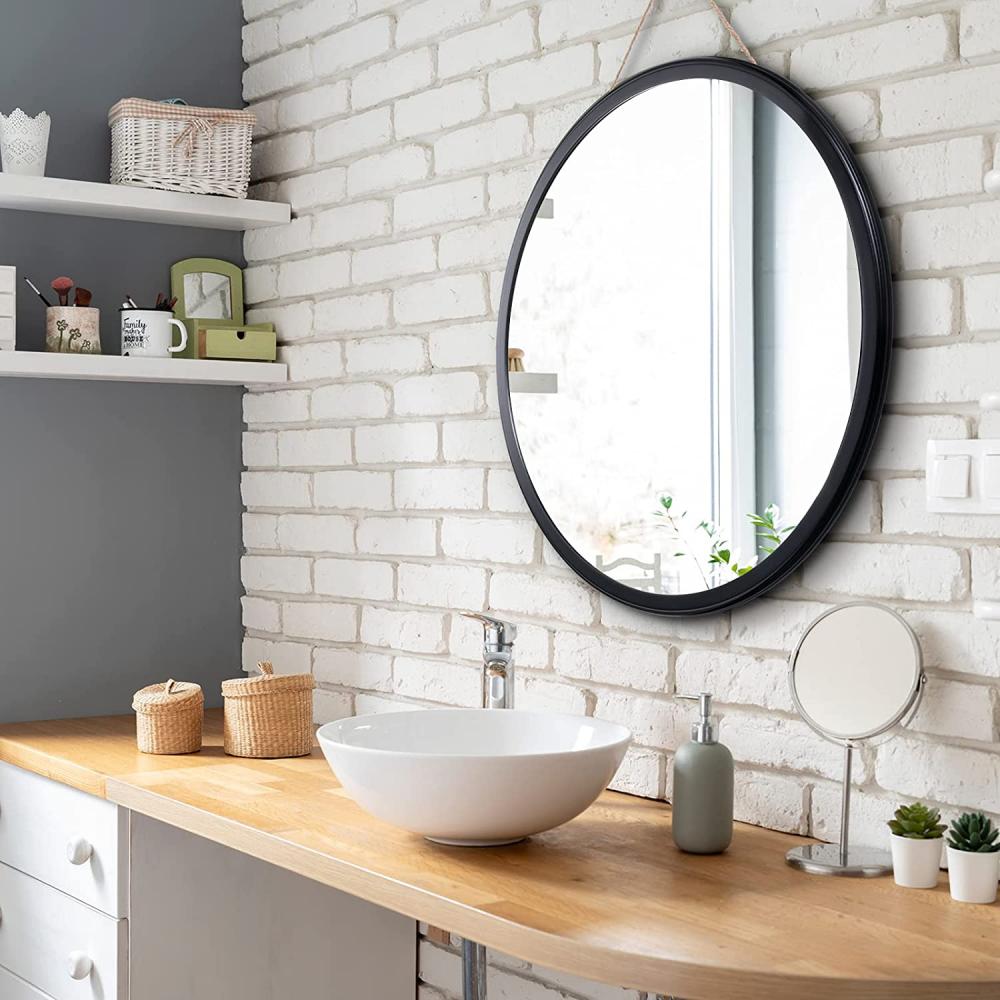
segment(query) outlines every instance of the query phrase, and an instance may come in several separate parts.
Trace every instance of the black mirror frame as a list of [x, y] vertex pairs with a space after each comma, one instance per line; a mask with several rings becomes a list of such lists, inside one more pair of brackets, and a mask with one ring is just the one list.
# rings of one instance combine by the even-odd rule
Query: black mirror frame
[[[689, 616], [721, 613], [762, 595], [791, 575], [822, 541], [841, 515], [859, 480], [874, 441], [885, 400], [890, 367], [893, 328], [890, 260], [877, 205], [848, 144], [820, 107], [792, 83], [768, 69], [735, 59], [715, 57], [674, 61], [637, 74], [597, 101], [570, 129], [544, 167], [522, 214], [507, 264], [498, 319], [497, 354], [498, 397], [503, 430], [514, 472], [529, 508], [545, 536], [568, 566], [598, 591], [633, 608], [663, 615]], [[654, 594], [628, 587], [602, 573], [574, 549], [554, 524], [535, 490], [522, 455], [514, 425], [507, 368], [507, 355], [512, 294], [525, 244], [537, 211], [556, 175], [583, 138], [610, 113], [636, 95], [661, 84], [695, 78], [719, 79], [742, 85], [770, 99], [802, 128], [825, 162], [841, 196], [855, 245], [861, 289], [861, 342], [857, 384], [843, 439], [826, 481], [799, 524], [776, 551], [743, 576], [707, 591], [677, 595]]]

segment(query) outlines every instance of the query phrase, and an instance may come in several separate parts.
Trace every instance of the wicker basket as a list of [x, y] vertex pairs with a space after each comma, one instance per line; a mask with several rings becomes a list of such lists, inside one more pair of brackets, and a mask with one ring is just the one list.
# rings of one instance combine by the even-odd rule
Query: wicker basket
[[136, 711], [138, 748], [142, 752], [152, 754], [185, 754], [199, 751], [202, 746], [202, 731], [204, 708], [204, 699], [201, 687], [195, 683], [171, 681], [146, 687], [135, 693], [132, 707]]
[[261, 676], [223, 681], [222, 687], [224, 702], [224, 746], [226, 754], [252, 758], [273, 758], [302, 756], [310, 753], [313, 745], [312, 704], [313, 677], [309, 675], [276, 675], [270, 662], [257, 663]]
[[255, 118], [253, 112], [181, 105], [128, 98], [116, 103], [109, 112], [108, 119], [111, 130], [111, 183], [199, 194], [210, 194], [246, 198], [249, 184], [252, 137]]

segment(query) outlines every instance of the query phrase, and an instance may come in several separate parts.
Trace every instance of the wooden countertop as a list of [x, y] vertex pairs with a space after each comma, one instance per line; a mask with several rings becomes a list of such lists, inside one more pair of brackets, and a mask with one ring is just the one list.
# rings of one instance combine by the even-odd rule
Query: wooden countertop
[[221, 748], [221, 718], [209, 712], [204, 751], [185, 757], [151, 757], [136, 751], [132, 716], [0, 725], [0, 758], [419, 920], [423, 920], [537, 964], [608, 983], [699, 1000], [844, 1000], [935, 1000], [1000, 997], [1000, 907], [959, 905], [950, 900], [944, 879], [935, 891], [902, 890], [889, 878], [866, 880], [820, 878], [796, 872], [784, 864], [784, 852], [801, 839], [739, 824], [729, 853], [714, 858], [683, 855], [671, 845], [669, 810], [662, 804], [610, 792], [575, 821], [520, 845], [489, 850], [437, 846], [368, 817], [344, 794], [318, 750], [307, 758], [255, 762], [225, 756]]

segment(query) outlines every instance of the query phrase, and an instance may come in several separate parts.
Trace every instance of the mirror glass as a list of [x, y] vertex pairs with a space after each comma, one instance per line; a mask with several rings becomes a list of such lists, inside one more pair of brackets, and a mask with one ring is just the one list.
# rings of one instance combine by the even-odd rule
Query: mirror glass
[[912, 707], [919, 692], [922, 669], [920, 648], [915, 636], [906, 622], [890, 609], [871, 604], [850, 604], [831, 610], [813, 623], [803, 637], [793, 657], [791, 674], [793, 695], [804, 719], [822, 735], [843, 739], [859, 739], [880, 734], [895, 726]]
[[233, 319], [232, 296], [229, 276], [210, 272], [185, 273], [183, 280], [184, 300], [184, 313], [187, 317], [210, 319]]
[[826, 483], [845, 434], [858, 376], [862, 327], [858, 257], [842, 196], [822, 155], [802, 128], [769, 98], [743, 85], [720, 79], [677, 79], [640, 91], [597, 122], [562, 163], [531, 222], [509, 296], [508, 347], [520, 352], [510, 376], [510, 417], [527, 473], [541, 504], [565, 540], [591, 567], [637, 591], [671, 596], [707, 591], [750, 573], [787, 541]]

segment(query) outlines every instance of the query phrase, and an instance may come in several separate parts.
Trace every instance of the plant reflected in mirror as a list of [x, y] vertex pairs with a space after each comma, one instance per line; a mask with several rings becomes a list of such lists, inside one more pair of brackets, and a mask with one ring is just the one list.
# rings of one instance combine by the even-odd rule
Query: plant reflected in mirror
[[687, 511], [676, 512], [673, 495], [660, 495], [658, 509], [653, 511], [654, 516], [660, 518], [673, 533], [673, 538], [683, 549], [672, 553], [671, 558], [678, 559], [685, 558], [691, 560], [697, 569], [706, 589], [724, 582], [728, 579], [743, 576], [756, 566], [760, 560], [773, 553], [797, 525], [783, 525], [779, 508], [775, 503], [768, 504], [763, 513], [747, 513], [746, 518], [755, 528], [757, 552], [743, 560], [742, 554], [734, 549], [717, 524], [702, 518], [693, 527]]

